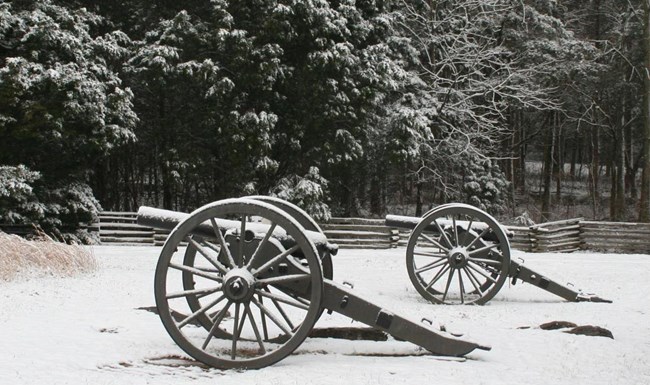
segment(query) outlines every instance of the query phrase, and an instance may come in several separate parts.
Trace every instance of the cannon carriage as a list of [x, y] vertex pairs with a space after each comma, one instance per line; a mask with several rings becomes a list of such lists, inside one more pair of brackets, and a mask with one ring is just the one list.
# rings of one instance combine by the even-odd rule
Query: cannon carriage
[[214, 202], [187, 214], [141, 206], [138, 215], [138, 224], [172, 230], [162, 249], [155, 272], [154, 290], [159, 316], [172, 339], [189, 355], [200, 361], [217, 368], [261, 368], [279, 361], [295, 350], [305, 339], [324, 310], [336, 312], [383, 331], [398, 339], [411, 342], [437, 355], [462, 356], [476, 349], [490, 350], [487, 346], [460, 338], [434, 328], [429, 324], [399, 315], [356, 294], [352, 288], [334, 282], [331, 258], [337, 251], [307, 214], [289, 203], [268, 197], [248, 197]]
[[[389, 334], [397, 339], [411, 342], [437, 355], [463, 356], [476, 349], [489, 350], [487, 346], [433, 328], [431, 324], [413, 320], [384, 308], [359, 295], [350, 287], [334, 282], [332, 258], [339, 248], [330, 243], [316, 222], [297, 206], [277, 198], [254, 196], [213, 202], [188, 214], [146, 207], [140, 207], [137, 218], [138, 224], [171, 231], [162, 249], [155, 272], [154, 292], [159, 315], [165, 328], [175, 342], [193, 358], [217, 368], [261, 368], [280, 361], [299, 347], [308, 336], [324, 310], [336, 312]], [[390, 216], [385, 220], [389, 225], [413, 229], [407, 248], [407, 269], [414, 285], [423, 296], [435, 303], [484, 304], [496, 294], [508, 277], [525, 280], [571, 300], [601, 300], [597, 297], [568, 293], [569, 289], [511, 261], [507, 232], [489, 215], [471, 206], [452, 204], [438, 207], [420, 218]]]
[[421, 295], [433, 303], [442, 304], [485, 304], [495, 296], [509, 278], [513, 285], [519, 280], [533, 285], [572, 302], [612, 302], [592, 294], [588, 294], [567, 285], [562, 284], [512, 259], [509, 242], [510, 232], [484, 211], [470, 205], [454, 203], [439, 206], [431, 210], [420, 218], [391, 215], [386, 216], [386, 226], [411, 230], [406, 251], [406, 265], [410, 280]]

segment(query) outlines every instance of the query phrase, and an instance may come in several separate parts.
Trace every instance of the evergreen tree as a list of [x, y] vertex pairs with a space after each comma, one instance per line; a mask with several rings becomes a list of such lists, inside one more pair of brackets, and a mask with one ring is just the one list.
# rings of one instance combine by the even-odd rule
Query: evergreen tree
[[[208, 12], [182, 11], [152, 27], [139, 42], [125, 74], [135, 93], [135, 108], [140, 119], [137, 130], [142, 146], [122, 158], [140, 157], [153, 166], [143, 175], [130, 177], [139, 184], [127, 188], [148, 194], [155, 204], [184, 209], [211, 200], [244, 194], [278, 192], [279, 181], [300, 178], [315, 167], [320, 170], [318, 181], [337, 180], [327, 188], [340, 212], [349, 212], [356, 197], [349, 187], [358, 183], [358, 169], [363, 167], [364, 154], [377, 124], [386, 114], [385, 104], [404, 74], [387, 41], [390, 31], [382, 6], [372, 3], [309, 1], [265, 1], [257, 3], [212, 1]], [[322, 195], [323, 203], [330, 198]]]
[[[132, 108], [132, 92], [124, 87], [112, 66], [123, 58], [128, 37], [121, 33], [95, 34], [95, 30], [104, 22], [101, 17], [83, 9], [71, 10], [48, 1], [32, 2], [0, 3], [0, 47], [0, 130], [0, 164], [15, 166], [24, 165], [41, 176], [28, 180], [35, 183], [33, 192], [41, 203], [42, 216], [50, 224], [76, 226], [80, 220], [90, 220], [100, 207], [86, 184], [97, 160], [107, 154], [116, 146], [134, 139], [132, 130], [137, 120]], [[16, 207], [1, 207], [5, 214]]]

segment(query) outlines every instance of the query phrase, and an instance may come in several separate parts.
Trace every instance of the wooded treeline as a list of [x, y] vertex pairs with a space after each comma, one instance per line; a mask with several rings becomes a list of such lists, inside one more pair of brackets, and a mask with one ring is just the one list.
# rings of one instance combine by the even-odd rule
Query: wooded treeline
[[[132, 0], [0, 1], [0, 216], [3, 222], [38, 222], [55, 227], [89, 219], [97, 209], [132, 210], [143, 204], [187, 211], [213, 200], [250, 194], [271, 194], [293, 201], [317, 217], [381, 215], [397, 207], [410, 207], [417, 216], [434, 204], [452, 201], [465, 202], [511, 218], [527, 208], [534, 220], [557, 218], [564, 204], [585, 205], [584, 217], [649, 220], [650, 174], [650, 142], [648, 65], [650, 56], [647, 0], [358, 0], [156, 1]], [[566, 192], [566, 184], [584, 183], [582, 190]]]

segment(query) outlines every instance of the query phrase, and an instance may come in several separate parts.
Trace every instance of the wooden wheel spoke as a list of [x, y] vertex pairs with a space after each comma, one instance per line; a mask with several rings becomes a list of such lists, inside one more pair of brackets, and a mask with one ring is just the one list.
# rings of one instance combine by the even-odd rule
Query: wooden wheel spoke
[[229, 270], [224, 266], [213, 256], [209, 254], [207, 250], [204, 249], [202, 245], [195, 241], [192, 237], [188, 237], [188, 241], [193, 247], [197, 249], [201, 255], [223, 274], [226, 274]]
[[[272, 298], [271, 300], [274, 305], [281, 315], [289, 327], [290, 329], [295, 330], [295, 328], [293, 324], [288, 316], [284, 310], [280, 305], [278, 300]], [[264, 289], [269, 293], [271, 291], [267, 288]]]
[[239, 241], [238, 246], [238, 255], [237, 266], [240, 267], [244, 266], [245, 261], [244, 248], [245, 239], [246, 223], [246, 219], [247, 219], [246, 215], [242, 215], [241, 220], [241, 224]]
[[272, 314], [268, 308], [259, 302], [254, 298], [251, 298], [252, 302], [274, 323], [286, 334], [290, 336], [294, 334], [291, 330], [291, 327], [287, 328], [287, 325], [284, 325], [273, 313]]
[[425, 290], [427, 290], [441, 278], [451, 267], [450, 265], [446, 264], [446, 266], [439, 271], [430, 281], [427, 285], [426, 284]]
[[467, 233], [470, 233], [472, 224], [473, 224], [474, 218], [470, 218], [469, 222], [468, 220], [467, 230], [466, 228]]
[[286, 293], [288, 294], [295, 300], [304, 305], [309, 306], [310, 306], [310, 301], [307, 300], [301, 297], [291, 293]]
[[256, 249], [250, 259], [246, 265], [246, 266], [249, 270], [254, 264], [257, 259], [260, 252], [264, 247], [273, 233], [276, 227], [276, 223], [272, 223], [269, 229], [265, 235], [263, 239], [258, 245]]
[[272, 302], [283, 318], [291, 330], [295, 330], [295, 327], [293, 323], [284, 310], [280, 305], [278, 301], [274, 300], [272, 300]]
[[455, 246], [459, 246], [460, 242], [459, 244], [458, 230], [457, 227], [456, 220], [455, 216], [452, 216], [452, 220], [453, 232], [455, 239]]
[[205, 350], [218, 329], [221, 322], [225, 316], [232, 303], [231, 301], [228, 301], [226, 305], [217, 314], [213, 320], [213, 324], [208, 333], [208, 335], [204, 341], [202, 347], [203, 350]]
[[[476, 237], [466, 246], [466, 249], [470, 249], [474, 244], [475, 243], [490, 231], [491, 231], [491, 227], [487, 227]], [[468, 230], [469, 232], [469, 229]]]
[[470, 261], [467, 265], [468, 267], [481, 275], [493, 283], [497, 282], [492, 276], [479, 265], [475, 264]]
[[494, 244], [485, 246], [481, 248], [472, 250], [468, 252], [469, 257], [470, 256], [486, 251], [499, 247], [500, 247], [501, 244], [500, 243], [496, 243]]
[[424, 238], [435, 246], [447, 252], [450, 250], [449, 248], [442, 245], [441, 243], [427, 235], [423, 233], [419, 235]]
[[234, 260], [223, 235], [220, 230], [214, 218], [210, 218], [211, 224], [216, 236], [222, 251], [225, 253], [227, 261], [230, 265], [230, 268], [235, 268], [236, 266]]
[[248, 316], [249, 322], [251, 325], [257, 341], [260, 347], [260, 350], [261, 354], [266, 354], [266, 351], [262, 336], [261, 335], [250, 307], [249, 303], [245, 303], [245, 311]]
[[221, 249], [220, 246], [215, 245], [212, 243], [204, 239], [202, 241], [205, 246], [210, 249], [216, 252], [216, 253], [220, 253]]
[[269, 260], [263, 265], [253, 271], [253, 275], [256, 276], [261, 272], [266, 271], [269, 267], [274, 267], [285, 259], [290, 255], [300, 249], [300, 245], [294, 245], [294, 246]]
[[284, 297], [274, 293], [270, 292], [267, 287], [267, 290], [256, 290], [256, 293], [262, 296], [270, 299], [276, 301], [282, 302], [288, 305], [305, 310], [309, 310], [309, 303], [305, 304], [298, 301], [290, 297]]
[[[266, 315], [264, 313], [261, 308], [258, 307], [260, 312], [260, 316], [262, 325], [262, 329], [264, 337], [264, 341], [269, 339], [268, 330], [266, 319]], [[263, 297], [260, 295], [258, 295], [258, 299], [260, 304], [263, 304]]]
[[415, 273], [419, 274], [426, 271], [433, 269], [447, 263], [447, 261], [446, 257], [442, 257], [440, 260], [433, 262], [421, 267], [414, 270]]
[[235, 304], [235, 310], [233, 326], [232, 340], [231, 355], [231, 359], [234, 360], [236, 359], [237, 342], [242, 329], [239, 328], [239, 312], [241, 304], [239, 302]]
[[497, 260], [481, 258], [471, 258], [470, 256], [469, 260], [476, 263], [481, 263], [493, 266], [497, 268], [499, 268], [502, 266], [502, 262]]
[[447, 257], [446, 253], [438, 253], [430, 252], [418, 251], [414, 251], [413, 254], [418, 256], [427, 257], [437, 258], [440, 259], [445, 258]]
[[460, 296], [461, 304], [464, 304], [464, 300], [465, 290], [462, 276], [461, 271], [463, 270], [459, 269], [456, 271], [458, 272], [458, 276], [460, 292]]
[[292, 274], [288, 275], [261, 279], [260, 278], [257, 282], [261, 284], [271, 285], [275, 284], [288, 282], [299, 281], [310, 280], [311, 276], [307, 274]]
[[463, 269], [468, 277], [469, 280], [476, 291], [482, 296], [483, 292], [480, 288], [480, 284], [478, 280], [470, 270], [465, 266]]
[[169, 265], [171, 268], [183, 271], [215, 281], [220, 282], [224, 281], [222, 276], [214, 275], [196, 268], [183, 265], [180, 265], [170, 262]]
[[[222, 274], [220, 270], [213, 267], [203, 266], [193, 266], [194, 268], [203, 272], [210, 273], [216, 273], [220, 275]], [[185, 266], [189, 266], [191, 265], [187, 265]]]
[[448, 277], [444, 293], [442, 298], [442, 302], [444, 302], [448, 293], [453, 277], [453, 270], [451, 270], [448, 275]]
[[200, 308], [196, 311], [181, 321], [177, 326], [180, 329], [199, 316], [205, 313], [224, 299], [226, 299], [225, 298], [224, 294], [218, 298], [214, 300], [206, 305]]
[[436, 227], [439, 231], [441, 233], [441, 237], [444, 238], [445, 242], [449, 245], [449, 248], [443, 248], [447, 251], [454, 246], [449, 239], [445, 231], [443, 231], [443, 230], [438, 223], [437, 220], [434, 219], [433, 223], [434, 222]]
[[216, 292], [222, 290], [222, 286], [220, 285], [215, 287], [210, 288], [196, 289], [170, 293], [166, 295], [166, 298], [169, 299], [177, 298], [191, 295], [200, 298]]
[[242, 317], [239, 323], [238, 330], [238, 337], [242, 336], [241, 335], [241, 332], [245, 323], [247, 316], [245, 310], [242, 310]]

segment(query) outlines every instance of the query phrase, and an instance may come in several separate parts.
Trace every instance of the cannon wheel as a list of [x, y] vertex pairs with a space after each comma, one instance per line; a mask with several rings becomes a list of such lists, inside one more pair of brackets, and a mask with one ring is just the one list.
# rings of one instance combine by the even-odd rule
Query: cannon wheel
[[510, 265], [510, 248], [507, 236], [496, 220], [488, 214], [472, 206], [463, 204], [446, 204], [427, 212], [412, 232], [408, 242], [406, 260], [408, 274], [414, 286], [423, 297], [434, 303], [445, 304], [484, 304], [494, 297], [507, 279]]
[[[309, 334], [320, 313], [323, 288], [322, 271], [315, 247], [305, 234], [304, 229], [296, 220], [275, 206], [260, 201], [248, 199], [228, 199], [200, 207], [173, 230], [162, 249], [155, 273], [155, 296], [159, 314], [166, 329], [174, 341], [190, 356], [213, 367], [224, 369], [239, 368], [261, 368], [279, 361], [295, 350]], [[194, 256], [190, 264], [186, 264], [187, 255], [181, 248], [183, 242], [187, 242], [187, 249], [194, 249]], [[188, 298], [196, 299], [200, 308], [190, 309]], [[191, 290], [186, 289], [184, 282], [189, 276], [194, 282]], [[214, 236], [205, 235], [205, 224], [210, 224]], [[252, 217], [267, 224], [248, 222]]]
[[[243, 199], [252, 199], [268, 203], [279, 208], [288, 214], [302, 225], [305, 230], [318, 232], [324, 234], [319, 225], [303, 210], [297, 206], [289, 202], [276, 197], [262, 196], [247, 196]], [[332, 280], [333, 276], [333, 265], [330, 253], [325, 253], [321, 259], [321, 266], [324, 278]], [[183, 286], [185, 291], [191, 291], [195, 289], [195, 281], [192, 273], [188, 272], [183, 272]], [[193, 267], [197, 252], [197, 249], [189, 246], [186, 250], [183, 265]], [[185, 297], [192, 313], [200, 309], [201, 305], [200, 297], [196, 295], [189, 295]], [[197, 317], [197, 320], [205, 329], [210, 330], [213, 324], [207, 314], [202, 314]], [[220, 329], [216, 332], [218, 337], [229, 338], [231, 337]], [[324, 309], [320, 310], [319, 319]]]

